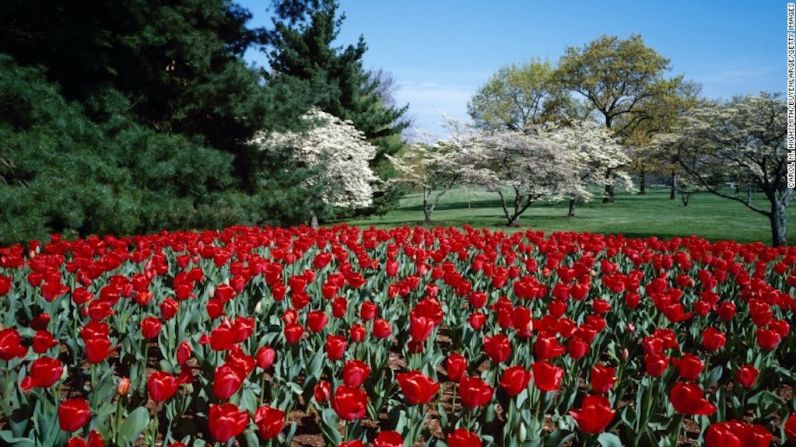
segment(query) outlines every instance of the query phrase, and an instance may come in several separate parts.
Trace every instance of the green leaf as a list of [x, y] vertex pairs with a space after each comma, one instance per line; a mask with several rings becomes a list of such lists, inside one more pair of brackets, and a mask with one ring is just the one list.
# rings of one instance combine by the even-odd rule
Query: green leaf
[[119, 432], [125, 445], [130, 445], [135, 441], [150, 422], [150, 417], [148, 411], [145, 407], [139, 407], [130, 413], [120, 427]]
[[8, 430], [2, 430], [0, 433], [0, 440], [4, 441], [3, 444], [7, 445], [19, 447], [34, 447], [35, 445], [33, 441], [28, 438], [14, 437], [12, 432]]
[[624, 447], [620, 439], [617, 435], [608, 432], [604, 432], [599, 435], [597, 439], [598, 443], [603, 447]]

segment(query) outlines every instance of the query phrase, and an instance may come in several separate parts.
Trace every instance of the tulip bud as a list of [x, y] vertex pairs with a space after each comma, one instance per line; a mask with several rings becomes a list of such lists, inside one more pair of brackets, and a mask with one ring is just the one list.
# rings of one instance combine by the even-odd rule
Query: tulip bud
[[119, 383], [117, 387], [117, 394], [121, 396], [125, 396], [129, 393], [130, 385], [130, 379], [126, 377], [122, 377], [119, 382]]

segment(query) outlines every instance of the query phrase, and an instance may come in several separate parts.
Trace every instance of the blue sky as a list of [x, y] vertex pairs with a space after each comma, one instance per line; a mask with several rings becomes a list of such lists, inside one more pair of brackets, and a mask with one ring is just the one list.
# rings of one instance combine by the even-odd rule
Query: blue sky
[[[441, 111], [458, 119], [467, 119], [466, 104], [472, 93], [503, 65], [524, 62], [536, 57], [556, 62], [567, 46], [581, 46], [603, 34], [626, 37], [634, 33], [641, 34], [647, 44], [671, 60], [672, 74], [681, 74], [702, 84], [705, 97], [720, 98], [764, 90], [782, 92], [785, 88], [785, 35], [786, 2], [777, 0], [755, 1], [583, 1], [369, 0], [341, 0], [341, 9], [347, 17], [339, 37], [340, 44], [355, 42], [363, 34], [369, 48], [364, 58], [366, 68], [383, 69], [392, 73], [398, 84], [397, 103], [410, 105], [409, 113], [416, 127], [443, 135]], [[253, 25], [270, 25], [269, 0], [244, 0], [239, 2], [254, 13]], [[266, 64], [263, 54], [250, 51], [246, 59], [259, 64]]]

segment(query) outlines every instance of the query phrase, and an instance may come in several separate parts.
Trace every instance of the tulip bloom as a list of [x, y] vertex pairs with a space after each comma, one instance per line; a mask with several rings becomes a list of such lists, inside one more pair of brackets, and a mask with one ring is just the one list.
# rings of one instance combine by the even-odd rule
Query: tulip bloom
[[710, 327], [703, 331], [702, 336], [702, 343], [703, 347], [709, 351], [713, 352], [718, 350], [722, 348], [726, 343], [726, 335], [714, 328]]
[[756, 382], [759, 372], [754, 366], [746, 364], [740, 367], [736, 374], [736, 378], [741, 385], [745, 388], [752, 388]]
[[46, 388], [55, 384], [61, 377], [63, 373], [63, 366], [59, 359], [47, 357], [42, 357], [33, 361], [28, 368], [28, 375], [21, 381], [21, 387], [25, 392], [33, 388]]
[[307, 314], [307, 326], [311, 332], [318, 333], [322, 331], [328, 322], [328, 318], [325, 312], [321, 311], [312, 311]]
[[45, 330], [38, 330], [34, 336], [31, 344], [33, 348], [34, 352], [40, 354], [45, 352], [54, 346], [58, 345], [58, 342], [49, 331]]
[[58, 409], [58, 413], [59, 425], [61, 429], [67, 432], [73, 432], [78, 430], [88, 423], [91, 418], [91, 410], [89, 406], [89, 402], [85, 399], [81, 398], [73, 398], [62, 401]]
[[264, 370], [268, 369], [273, 365], [276, 355], [276, 351], [269, 346], [266, 346], [259, 348], [255, 355], [255, 358], [257, 366]]
[[570, 416], [577, 422], [579, 430], [585, 433], [594, 434], [603, 432], [610, 423], [614, 417], [616, 412], [612, 409], [608, 400], [605, 396], [591, 395], [584, 398], [580, 409], [573, 410], [569, 411]]
[[349, 360], [344, 365], [342, 373], [344, 383], [350, 387], [358, 387], [366, 380], [370, 373], [370, 366], [359, 360]]
[[347, 341], [344, 336], [334, 335], [327, 335], [326, 340], [324, 347], [328, 358], [333, 361], [339, 360], [343, 358], [347, 345]]
[[403, 439], [399, 433], [394, 431], [384, 431], [379, 433], [376, 437], [373, 442], [373, 447], [403, 447]]
[[679, 413], [689, 415], [711, 415], [716, 411], [716, 407], [705, 399], [703, 390], [697, 384], [678, 382], [672, 389], [670, 393], [670, 400], [675, 410]]
[[447, 435], [447, 443], [448, 447], [481, 447], [482, 443], [477, 434], [470, 432], [464, 428], [460, 428]]
[[367, 395], [360, 387], [353, 387], [345, 385], [341, 385], [336, 389], [332, 398], [332, 407], [340, 418], [346, 421], [358, 420], [364, 418], [366, 414], [368, 399]]
[[539, 389], [546, 392], [553, 391], [557, 391], [560, 387], [564, 372], [562, 368], [553, 365], [545, 361], [541, 361], [539, 362], [535, 362], [532, 366], [535, 386]]
[[512, 366], [505, 370], [502, 375], [499, 383], [502, 389], [510, 396], [515, 396], [519, 394], [528, 387], [528, 385], [531, 379], [531, 372], [525, 369], [521, 366]]
[[16, 329], [11, 328], [0, 330], [0, 360], [8, 361], [14, 358], [23, 358], [27, 353], [29, 349], [21, 345], [21, 338]]
[[446, 360], [446, 373], [449, 380], [457, 382], [460, 380], [466, 371], [467, 365], [467, 361], [463, 355], [454, 352], [450, 354]]
[[331, 396], [331, 385], [327, 380], [322, 380], [315, 385], [314, 392], [314, 398], [318, 403], [322, 403], [328, 400]]
[[687, 380], [696, 380], [699, 376], [704, 368], [704, 364], [700, 358], [692, 354], [686, 354], [682, 357], [678, 358], [674, 358], [670, 361], [676, 368], [681, 378]]
[[300, 340], [302, 336], [304, 331], [303, 327], [295, 323], [291, 323], [286, 325], [284, 329], [284, 334], [287, 344], [296, 344]]
[[249, 422], [249, 415], [245, 411], [241, 411], [236, 405], [229, 403], [219, 405], [215, 404], [210, 405], [208, 416], [208, 425], [211, 436], [216, 440], [223, 443], [243, 432]]
[[161, 330], [161, 323], [159, 319], [155, 317], [147, 317], [141, 321], [141, 332], [144, 338], [149, 339], [153, 339], [157, 338]]
[[179, 384], [177, 378], [174, 376], [165, 372], [159, 371], [155, 371], [150, 376], [147, 382], [147, 391], [154, 402], [163, 402], [171, 398], [176, 392]]
[[602, 364], [598, 364], [591, 368], [590, 381], [592, 391], [599, 393], [606, 393], [611, 390], [616, 380], [614, 367], [607, 367]]
[[414, 405], [422, 405], [430, 403], [439, 390], [440, 384], [435, 382], [430, 378], [417, 371], [413, 371], [406, 373], [398, 373], [396, 377], [402, 392], [406, 398], [407, 402]]
[[498, 334], [493, 336], [488, 336], [484, 338], [483, 347], [484, 350], [487, 354], [494, 362], [499, 363], [505, 362], [511, 354], [511, 345], [507, 336], [503, 334]]
[[464, 377], [461, 380], [458, 392], [464, 407], [472, 409], [483, 406], [491, 402], [494, 390], [491, 386], [490, 386], [479, 377]]
[[536, 340], [534, 344], [534, 356], [540, 360], [548, 360], [562, 355], [566, 350], [558, 341], [554, 336], [548, 336], [540, 335]]
[[111, 341], [105, 336], [97, 336], [85, 340], [85, 347], [87, 360], [91, 363], [96, 364], [101, 362], [109, 356], [113, 350]]
[[262, 438], [266, 440], [274, 438], [279, 435], [284, 425], [285, 419], [285, 413], [278, 409], [264, 406], [257, 409], [254, 415], [254, 422], [258, 429], [258, 432]]
[[221, 400], [227, 400], [239, 390], [242, 385], [243, 380], [238, 372], [231, 366], [226, 364], [225, 364], [216, 369], [213, 381], [213, 392], [216, 397]]

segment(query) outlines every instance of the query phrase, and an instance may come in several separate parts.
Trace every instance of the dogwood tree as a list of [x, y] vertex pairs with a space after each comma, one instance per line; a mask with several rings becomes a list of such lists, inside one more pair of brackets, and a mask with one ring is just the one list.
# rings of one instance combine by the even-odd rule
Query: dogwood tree
[[543, 198], [550, 200], [562, 200], [571, 196], [585, 197], [589, 194], [580, 178], [580, 162], [574, 151], [549, 136], [546, 131], [539, 129], [531, 132], [505, 131], [482, 133], [477, 136], [477, 159], [472, 172], [473, 181], [482, 185], [488, 190], [499, 195], [503, 212], [509, 226], [518, 226], [521, 215], [534, 203]]
[[455, 120], [449, 118], [446, 126], [450, 135], [448, 139], [430, 142], [431, 136], [425, 135], [425, 142], [418, 142], [408, 145], [404, 151], [397, 157], [386, 155], [400, 175], [391, 181], [421, 190], [422, 195], [422, 202], [425, 224], [431, 223], [432, 215], [442, 197], [455, 186], [468, 182], [472, 177], [473, 166], [476, 160], [473, 144], [473, 132], [469, 127]]
[[[786, 104], [779, 96], [765, 93], [758, 96], [737, 97], [726, 103], [711, 103], [705, 104], [683, 115], [672, 131], [658, 136], [655, 141], [662, 153], [676, 162], [688, 178], [715, 195], [738, 202], [769, 219], [773, 246], [786, 245], [787, 209], [793, 191], [787, 187]], [[756, 188], [764, 193], [770, 204], [767, 210], [752, 203], [751, 197], [738, 190], [726, 189], [725, 185], [739, 178], [753, 182]]]
[[309, 126], [304, 132], [258, 133], [252, 142], [262, 150], [276, 151], [291, 150], [293, 158], [318, 172], [307, 180], [313, 186], [320, 186], [321, 194], [320, 198], [327, 206], [343, 209], [358, 209], [370, 206], [372, 202], [374, 185], [378, 180], [370, 168], [369, 161], [375, 157], [376, 148], [365, 140], [365, 135], [351, 123], [317, 109], [312, 109], [301, 118]]
[[630, 164], [630, 159], [617, 139], [610, 130], [591, 121], [583, 121], [549, 131], [549, 138], [562, 147], [564, 151], [573, 152], [570, 156], [573, 163], [571, 167], [575, 172], [577, 183], [567, 183], [561, 186], [573, 185], [577, 186], [571, 191], [563, 191], [569, 194], [569, 207], [568, 216], [575, 216], [575, 209], [577, 201], [589, 201], [592, 196], [587, 187], [594, 185], [618, 185], [629, 190], [634, 189], [630, 174], [626, 169]]

